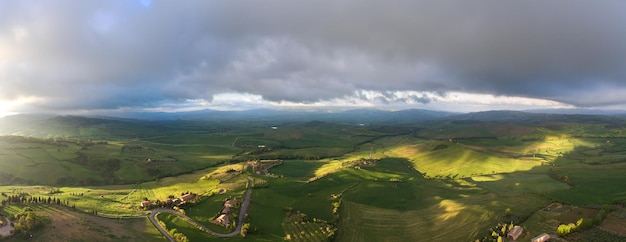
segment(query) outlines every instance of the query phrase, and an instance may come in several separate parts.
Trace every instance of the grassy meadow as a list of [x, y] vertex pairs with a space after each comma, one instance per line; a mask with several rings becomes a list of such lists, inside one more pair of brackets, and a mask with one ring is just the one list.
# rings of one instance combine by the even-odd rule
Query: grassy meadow
[[[573, 208], [626, 202], [626, 135], [622, 126], [609, 122], [537, 120], [522, 121], [457, 121], [423, 122], [392, 126], [378, 126], [343, 124], [316, 121], [310, 122], [282, 123], [274, 129], [266, 123], [225, 123], [175, 122], [124, 125], [121, 121], [102, 123], [71, 119], [80, 131], [69, 131], [60, 120], [51, 133], [64, 131], [65, 136], [23, 137], [27, 132], [0, 137], [0, 200], [13, 196], [53, 198], [62, 201], [66, 206], [33, 204], [35, 210], [54, 217], [47, 209], [74, 216], [82, 216], [96, 224], [85, 236], [101, 231], [103, 241], [119, 239], [152, 241], [164, 239], [144, 219], [126, 220], [100, 218], [91, 214], [109, 217], [144, 216], [149, 212], [137, 206], [144, 198], [163, 201], [187, 192], [198, 194], [203, 198], [197, 204], [184, 208], [186, 215], [217, 232], [227, 232], [231, 230], [209, 222], [217, 216], [227, 198], [242, 198], [248, 177], [255, 181], [246, 220], [251, 225], [247, 237], [215, 238], [174, 216], [165, 213], [158, 216], [168, 227], [184, 234], [191, 241], [221, 240], [241, 241], [471, 241], [489, 235], [489, 229], [500, 222], [511, 220], [526, 227], [530, 233], [555, 232], [560, 221], [553, 220], [565, 211], [545, 211], [545, 207], [555, 202]], [[255, 172], [247, 163], [254, 160], [282, 160], [281, 164], [262, 172]], [[124, 232], [117, 233], [120, 224], [144, 231], [139, 237], [123, 237]], [[1, 210], [12, 215], [24, 205], [6, 205]], [[49, 233], [50, 224], [41, 233]]]

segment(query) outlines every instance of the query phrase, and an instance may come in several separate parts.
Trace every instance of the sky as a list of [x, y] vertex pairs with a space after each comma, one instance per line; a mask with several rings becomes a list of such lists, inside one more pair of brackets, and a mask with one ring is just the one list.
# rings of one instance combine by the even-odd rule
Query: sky
[[359, 108], [398, 109], [413, 108], [465, 112], [501, 109], [518, 110], [544, 108], [626, 109], [626, 1], [550, 0], [505, 1], [497, 0], [439, 0], [421, 1], [336, 0], [304, 1], [297, 0], [231, 1], [72, 0], [2, 0], [0, 4], [0, 116], [18, 113], [84, 113], [142, 111], [240, 110], [260, 108]]

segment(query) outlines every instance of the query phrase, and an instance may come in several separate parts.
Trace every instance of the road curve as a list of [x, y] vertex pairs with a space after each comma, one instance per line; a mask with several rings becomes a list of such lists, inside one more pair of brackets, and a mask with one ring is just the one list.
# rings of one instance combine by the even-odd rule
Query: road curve
[[250, 199], [252, 187], [252, 179], [248, 178], [248, 187], [245, 194], [244, 201], [241, 206], [238, 221], [237, 226], [234, 231], [226, 234], [220, 233], [215, 232], [207, 228], [203, 225], [194, 220], [187, 216], [175, 210], [171, 209], [161, 208], [153, 209], [148, 216], [149, 219], [156, 228], [170, 241], [175, 242], [174, 238], [156, 221], [156, 215], [160, 213], [168, 213], [173, 214], [181, 218], [191, 224], [195, 226], [200, 230], [210, 234], [217, 237], [232, 237], [240, 234], [247, 209], [250, 203]]
[[[5, 217], [3, 223], [5, 224], [1, 227], [0, 228], [0, 238], [8, 237], [8, 236], [12, 235], [11, 230], [15, 229], [9, 220], [8, 217]], [[1, 216], [0, 218], [2, 218]]]

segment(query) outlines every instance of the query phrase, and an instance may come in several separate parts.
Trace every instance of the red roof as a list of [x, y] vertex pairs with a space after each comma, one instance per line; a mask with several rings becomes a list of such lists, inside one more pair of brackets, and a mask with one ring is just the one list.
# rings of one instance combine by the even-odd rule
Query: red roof
[[151, 205], [151, 202], [149, 201], [142, 201], [141, 204], [142, 207], [146, 207]]

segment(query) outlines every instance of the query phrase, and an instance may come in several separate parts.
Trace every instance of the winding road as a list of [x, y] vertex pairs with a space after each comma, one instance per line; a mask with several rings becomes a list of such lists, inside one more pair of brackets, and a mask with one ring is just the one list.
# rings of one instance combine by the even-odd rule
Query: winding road
[[248, 178], [248, 187], [245, 194], [244, 201], [241, 206], [239, 215], [238, 220], [237, 226], [234, 231], [226, 234], [220, 233], [215, 232], [207, 228], [203, 225], [194, 220], [187, 216], [179, 212], [172, 209], [161, 208], [153, 209], [148, 216], [149, 219], [156, 228], [170, 241], [175, 242], [175, 239], [159, 224], [155, 218], [157, 214], [162, 213], [168, 213], [173, 214], [192, 224], [201, 230], [214, 236], [219, 237], [232, 237], [240, 234], [247, 209], [250, 203], [250, 199], [252, 187], [252, 179]]

